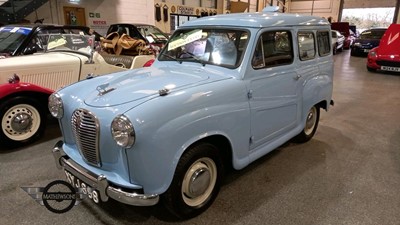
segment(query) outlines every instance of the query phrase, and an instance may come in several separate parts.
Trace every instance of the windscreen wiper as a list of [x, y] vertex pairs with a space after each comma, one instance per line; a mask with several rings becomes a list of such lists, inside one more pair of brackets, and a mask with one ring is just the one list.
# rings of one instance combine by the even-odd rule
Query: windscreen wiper
[[163, 56], [167, 56], [166, 57], [174, 60], [181, 64], [182, 64], [182, 61], [174, 57], [164, 53], [160, 54]]
[[192, 53], [190, 52], [188, 52], [185, 50], [180, 51], [184, 54], [188, 54], [189, 55], [198, 62], [202, 64], [202, 66], [205, 66], [205, 61], [200, 58]]

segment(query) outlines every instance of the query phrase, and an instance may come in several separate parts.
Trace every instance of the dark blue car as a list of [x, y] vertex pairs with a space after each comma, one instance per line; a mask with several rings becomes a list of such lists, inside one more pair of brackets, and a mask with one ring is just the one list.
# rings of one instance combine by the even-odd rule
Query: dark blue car
[[379, 45], [380, 40], [387, 29], [388, 28], [372, 28], [362, 32], [358, 38], [356, 39], [351, 47], [351, 55], [354, 56], [367, 56], [369, 51]]

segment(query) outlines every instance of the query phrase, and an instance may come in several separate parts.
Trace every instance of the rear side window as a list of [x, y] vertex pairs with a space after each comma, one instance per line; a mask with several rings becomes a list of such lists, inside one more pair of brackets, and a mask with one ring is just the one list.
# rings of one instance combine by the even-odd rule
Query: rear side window
[[257, 43], [255, 52], [252, 60], [252, 64], [253, 68], [258, 69], [268, 67], [272, 67], [290, 64], [293, 62], [293, 53], [292, 40], [290, 31], [269, 31], [262, 34], [259, 39]]
[[[329, 55], [331, 50], [331, 46], [329, 38], [329, 31], [318, 31], [317, 34], [317, 38], [319, 54], [320, 56], [324, 56]], [[336, 35], [336, 32], [335, 33]]]
[[316, 54], [315, 43], [314, 35], [313, 32], [309, 31], [302, 31], [298, 33], [298, 40], [299, 56], [301, 61], [307, 60], [314, 59]]

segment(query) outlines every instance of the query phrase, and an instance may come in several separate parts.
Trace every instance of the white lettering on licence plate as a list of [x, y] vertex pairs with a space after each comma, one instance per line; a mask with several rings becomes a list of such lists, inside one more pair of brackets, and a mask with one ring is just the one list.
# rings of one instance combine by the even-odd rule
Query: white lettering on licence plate
[[389, 71], [400, 72], [400, 67], [395, 67], [381, 66], [381, 70]]
[[65, 170], [64, 170], [67, 180], [73, 187], [82, 189], [82, 193], [88, 195], [88, 197], [94, 201], [95, 203], [99, 203], [99, 195], [98, 191], [86, 184], [73, 175], [69, 172]]

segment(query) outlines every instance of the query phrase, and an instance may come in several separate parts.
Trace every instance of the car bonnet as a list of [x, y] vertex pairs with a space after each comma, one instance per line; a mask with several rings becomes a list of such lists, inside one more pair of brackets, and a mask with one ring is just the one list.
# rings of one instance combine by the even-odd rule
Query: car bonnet
[[100, 83], [93, 83], [87, 87], [91, 89], [84, 101], [87, 105], [94, 107], [105, 107], [118, 105], [136, 101], [139, 102], [145, 101], [145, 99], [159, 96], [166, 95], [176, 90], [178, 90], [208, 81], [215, 80], [223, 77], [218, 75], [211, 79], [209, 75], [212, 71], [204, 71], [204, 69], [197, 70], [190, 67], [185, 67], [164, 67], [158, 68], [152, 67], [133, 70], [131, 72], [123, 74], [117, 74], [104, 82]]
[[381, 55], [393, 55], [399, 57], [400, 53], [399, 51], [400, 47], [400, 24], [391, 24], [383, 36], [380, 42], [379, 47], [379, 52], [377, 52]]

